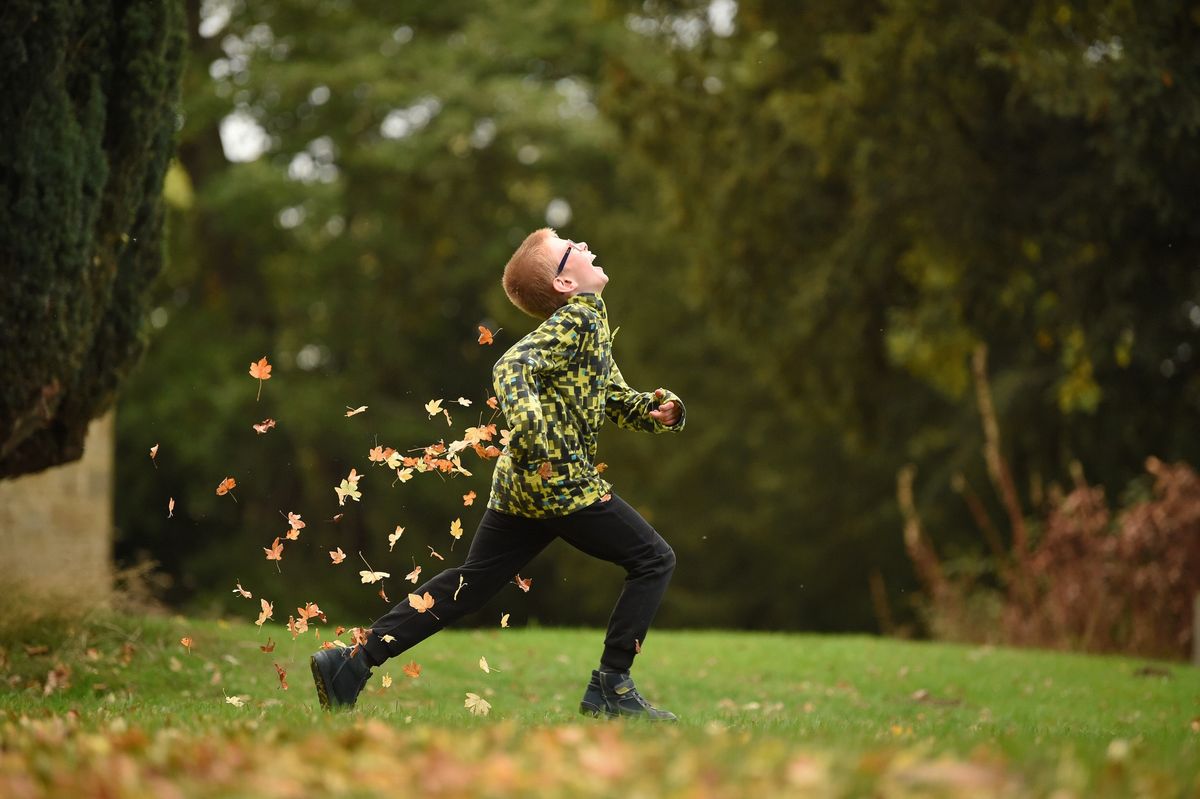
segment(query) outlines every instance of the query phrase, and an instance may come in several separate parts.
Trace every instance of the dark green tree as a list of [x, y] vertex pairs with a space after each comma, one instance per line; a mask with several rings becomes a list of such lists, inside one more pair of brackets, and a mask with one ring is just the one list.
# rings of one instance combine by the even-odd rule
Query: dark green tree
[[0, 354], [0, 478], [36, 471], [79, 458], [88, 423], [111, 405], [118, 386], [141, 355], [146, 290], [161, 269], [163, 218], [160, 199], [163, 176], [172, 152], [183, 49], [182, 7], [172, 0], [127, 0], [85, 3], [74, 0], [10, 0], [0, 10], [0, 278]]

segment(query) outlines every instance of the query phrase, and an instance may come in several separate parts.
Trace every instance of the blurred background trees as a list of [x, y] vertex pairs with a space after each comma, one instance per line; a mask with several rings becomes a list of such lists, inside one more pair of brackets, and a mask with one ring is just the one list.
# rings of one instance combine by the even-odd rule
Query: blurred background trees
[[[118, 413], [118, 558], [153, 557], [175, 581], [168, 598], [192, 610], [247, 611], [230, 592], [236, 580], [283, 605], [317, 600], [326, 611], [376, 617], [389, 605], [324, 553], [336, 546], [392, 574], [392, 601], [413, 562], [436, 571], [428, 545], [455, 562], [446, 530], [460, 516], [469, 535], [484, 509], [491, 467], [471, 460], [475, 476], [444, 482], [432, 475], [401, 485], [366, 461], [370, 446], [421, 447], [485, 416], [492, 362], [534, 323], [509, 306], [498, 283], [502, 264], [527, 231], [548, 224], [591, 245], [613, 279], [607, 291], [623, 373], [638, 388], [671, 387], [688, 402], [689, 429], [666, 439], [607, 430], [601, 452], [615, 487], [672, 541], [681, 561], [661, 624], [845, 630], [910, 626], [916, 577], [905, 554], [894, 484], [901, 467], [916, 466], [915, 503], [950, 567], [989, 572], [972, 506], [1003, 519], [987, 481], [969, 356], [986, 343], [1002, 440], [1034, 537], [1073, 461], [1112, 496], [1145, 497], [1144, 458], [1197, 462], [1200, 383], [1195, 364], [1200, 326], [1200, 230], [1191, 219], [1200, 154], [1200, 7], [1164, 2], [883, 3], [681, 2], [336, 2], [332, 0], [191, 0], [179, 159], [167, 177], [171, 264], [154, 290], [151, 351], [124, 391]], [[557, 546], [533, 565], [534, 591], [499, 600], [519, 620], [593, 624], [609, 610], [620, 572]], [[257, 553], [285, 529], [288, 510], [310, 522], [277, 570]], [[332, 489], [353, 467], [364, 473], [362, 502], [339, 509]], [[427, 399], [472, 398], [470, 410], [451, 405], [455, 429], [422, 410]], [[276, 366], [259, 402], [247, 366], [264, 354]], [[227, 475], [238, 478], [237, 504], [213, 491]], [[499, 331], [493, 348], [476, 344], [477, 324]], [[260, 437], [250, 426], [269, 416], [279, 427]], [[399, 524], [407, 530], [391, 552], [386, 537]], [[160, 441], [157, 472], [144, 452]]]

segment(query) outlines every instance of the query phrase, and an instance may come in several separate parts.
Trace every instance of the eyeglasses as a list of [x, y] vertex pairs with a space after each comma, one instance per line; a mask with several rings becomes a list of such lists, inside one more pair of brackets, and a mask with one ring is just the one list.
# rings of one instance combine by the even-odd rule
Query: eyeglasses
[[569, 256], [573, 250], [578, 250], [583, 251], [587, 249], [586, 243], [580, 244], [581, 243], [570, 242], [567, 250], [562, 257], [557, 267], [556, 276], [560, 275], [564, 268]]

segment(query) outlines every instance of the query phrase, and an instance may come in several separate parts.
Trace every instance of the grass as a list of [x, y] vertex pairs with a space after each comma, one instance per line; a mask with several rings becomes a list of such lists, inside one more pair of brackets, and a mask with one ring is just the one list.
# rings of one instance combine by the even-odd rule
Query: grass
[[[170, 795], [177, 786], [187, 795], [307, 796], [323, 788], [366, 794], [583, 796], [588, 795], [703, 796], [943, 796], [1200, 796], [1200, 670], [1182, 664], [845, 636], [655, 631], [634, 672], [643, 695], [681, 715], [674, 727], [584, 720], [576, 709], [603, 637], [598, 630], [510, 629], [446, 631], [377, 670], [355, 713], [325, 714], [318, 708], [306, 660], [317, 644], [312, 631], [294, 641], [286, 631], [271, 654], [259, 650], [266, 636], [252, 624], [179, 618], [102, 616], [83, 623], [10, 629], [0, 639], [0, 730], [0, 795]], [[492, 703], [488, 717], [474, 717], [463, 706], [468, 691]], [[410, 658], [423, 666], [420, 678], [407, 678], [401, 668]], [[274, 663], [285, 669], [289, 690], [282, 690]], [[482, 655], [494, 670], [487, 675], [477, 665]], [[241, 696], [244, 706], [228, 704], [225, 696]], [[191, 652], [178, 642], [190, 636]]]

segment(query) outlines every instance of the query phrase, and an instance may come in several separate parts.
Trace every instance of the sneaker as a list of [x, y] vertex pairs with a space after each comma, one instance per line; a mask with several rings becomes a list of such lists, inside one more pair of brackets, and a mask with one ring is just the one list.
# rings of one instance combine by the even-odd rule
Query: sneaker
[[353, 706], [372, 672], [365, 662], [364, 654], [355, 647], [337, 647], [320, 650], [310, 657], [311, 668], [319, 700], [323, 709], [331, 710]]
[[655, 721], [677, 721], [677, 717], [670, 711], [654, 708], [640, 695], [628, 673], [622, 673], [593, 671], [587, 688], [580, 705], [580, 713], [595, 717], [603, 716], [613, 718], [622, 716], [643, 718]]

